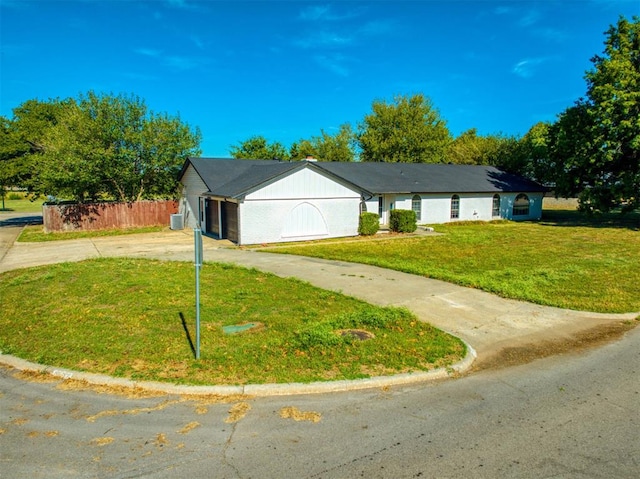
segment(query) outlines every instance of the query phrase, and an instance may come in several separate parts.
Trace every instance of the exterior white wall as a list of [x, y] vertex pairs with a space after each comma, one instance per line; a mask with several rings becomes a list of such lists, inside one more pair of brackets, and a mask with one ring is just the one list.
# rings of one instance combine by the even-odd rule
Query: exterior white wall
[[200, 196], [201, 198], [208, 190], [206, 186], [200, 177], [196, 172], [192, 165], [189, 165], [181, 180], [184, 186], [184, 196], [186, 200], [185, 222], [185, 226], [192, 228], [196, 227], [198, 220]]
[[[459, 218], [451, 220], [451, 199], [454, 194], [420, 194], [421, 200], [421, 218], [418, 218], [418, 224], [437, 224], [455, 221], [467, 221], [471, 220], [488, 221], [499, 219], [505, 219], [518, 221], [523, 220], [539, 220], [542, 214], [542, 205], [543, 193], [525, 193], [530, 200], [529, 215], [516, 217], [512, 215], [514, 202], [519, 193], [500, 193], [500, 217], [492, 217], [494, 193], [458, 194], [460, 199]], [[396, 195], [385, 195], [385, 209], [381, 223], [388, 224], [389, 207], [393, 202], [393, 208], [411, 210], [413, 194], [400, 194]], [[378, 195], [366, 201], [367, 211], [378, 213]]]
[[255, 200], [286, 199], [315, 198], [328, 198], [359, 197], [359, 193], [352, 190], [341, 184], [314, 171], [305, 168], [265, 186], [258, 190], [249, 194], [244, 198], [248, 201]]
[[[358, 232], [359, 210], [359, 197], [353, 198], [309, 199], [277, 199], [266, 201], [245, 201], [239, 205], [240, 217], [240, 244], [255, 244], [318, 239], [335, 237], [356, 236]], [[307, 232], [295, 231], [287, 227], [287, 222], [296, 209], [305, 204], [302, 208], [309, 209], [309, 205], [318, 211], [326, 225], [324, 231], [320, 230], [314, 218], [309, 218], [308, 225], [312, 227]]]
[[303, 169], [266, 186], [246, 196], [243, 202], [239, 203], [240, 244], [256, 244], [351, 236], [356, 236], [358, 232], [360, 194], [312, 170]]

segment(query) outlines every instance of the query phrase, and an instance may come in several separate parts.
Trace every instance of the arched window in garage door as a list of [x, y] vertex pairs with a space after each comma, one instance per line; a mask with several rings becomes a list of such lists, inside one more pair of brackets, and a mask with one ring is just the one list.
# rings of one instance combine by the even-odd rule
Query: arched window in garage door
[[297, 205], [290, 211], [285, 219], [282, 232], [282, 237], [314, 236], [325, 235], [329, 234], [327, 224], [320, 210], [315, 206], [308, 202], [304, 202]]

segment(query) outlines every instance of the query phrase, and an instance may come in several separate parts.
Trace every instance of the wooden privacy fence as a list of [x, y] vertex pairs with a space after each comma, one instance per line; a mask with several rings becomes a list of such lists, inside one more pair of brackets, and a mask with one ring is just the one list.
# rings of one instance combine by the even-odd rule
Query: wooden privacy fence
[[171, 214], [177, 214], [179, 204], [175, 201], [170, 200], [166, 201], [145, 201], [126, 203], [56, 204], [43, 204], [43, 224], [46, 232], [125, 228], [162, 225], [170, 225]]

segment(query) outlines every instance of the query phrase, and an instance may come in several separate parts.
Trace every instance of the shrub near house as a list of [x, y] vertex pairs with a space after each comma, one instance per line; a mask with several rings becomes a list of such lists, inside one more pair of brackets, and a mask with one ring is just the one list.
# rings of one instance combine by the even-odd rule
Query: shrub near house
[[390, 212], [390, 216], [389, 227], [391, 231], [402, 233], [411, 233], [417, 230], [416, 212], [409, 210], [395, 209]]
[[368, 236], [376, 234], [379, 229], [379, 217], [377, 214], [369, 212], [363, 212], [360, 216], [358, 232], [359, 234], [364, 236]]

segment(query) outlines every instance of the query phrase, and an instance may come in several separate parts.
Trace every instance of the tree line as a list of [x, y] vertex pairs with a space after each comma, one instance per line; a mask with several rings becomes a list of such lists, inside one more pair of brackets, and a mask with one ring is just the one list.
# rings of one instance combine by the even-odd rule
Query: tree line
[[232, 147], [232, 155], [237, 158], [275, 158], [298, 160], [311, 155], [322, 161], [353, 161], [447, 163], [495, 166], [524, 176], [551, 187], [559, 197], [579, 197], [581, 209], [591, 212], [605, 212], [620, 206], [624, 212], [640, 208], [640, 21], [637, 16], [630, 21], [621, 16], [616, 25], [612, 25], [606, 33], [604, 53], [591, 58], [593, 68], [585, 73], [587, 88], [585, 96], [559, 114], [556, 122], [537, 122], [522, 138], [500, 134], [481, 136], [474, 127], [453, 138], [445, 122], [428, 97], [421, 94], [395, 97], [392, 102], [381, 100], [374, 101], [371, 110], [355, 128], [348, 124], [342, 125], [338, 133], [332, 136], [323, 131], [320, 136], [294, 143], [288, 150], [279, 142], [270, 142], [262, 136], [253, 137]]
[[[257, 135], [230, 147], [233, 158], [300, 160], [310, 155], [321, 161], [345, 161], [447, 163], [493, 166], [528, 177], [553, 188], [559, 197], [579, 197], [582, 210], [594, 212], [620, 207], [625, 211], [637, 209], [640, 205], [640, 20], [621, 17], [606, 33], [604, 52], [591, 58], [593, 68], [585, 73], [586, 94], [558, 115], [556, 122], [536, 123], [522, 138], [498, 134], [482, 136], [473, 128], [454, 137], [432, 101], [424, 94], [398, 95], [390, 101], [374, 100], [370, 112], [354, 127], [346, 122], [333, 135], [321, 129], [320, 135], [297, 141], [288, 147]], [[177, 175], [185, 157], [198, 155], [201, 134], [178, 118], [148, 111], [144, 101], [134, 96], [101, 95], [90, 92], [75, 99], [40, 101], [31, 99], [14, 110], [13, 120], [0, 117], [0, 186], [27, 186], [30, 191], [83, 201], [106, 198], [130, 201], [175, 194]]]
[[153, 198], [167, 198], [178, 195], [177, 176], [186, 157], [200, 154], [201, 131], [182, 122], [180, 118], [150, 111], [143, 100], [136, 96], [89, 93], [76, 99], [51, 100], [47, 101], [29, 100], [13, 110], [13, 120], [1, 117], [0, 146], [0, 184], [4, 193], [6, 187], [17, 186], [26, 188], [35, 195], [47, 195], [83, 202], [106, 199], [130, 202]]

